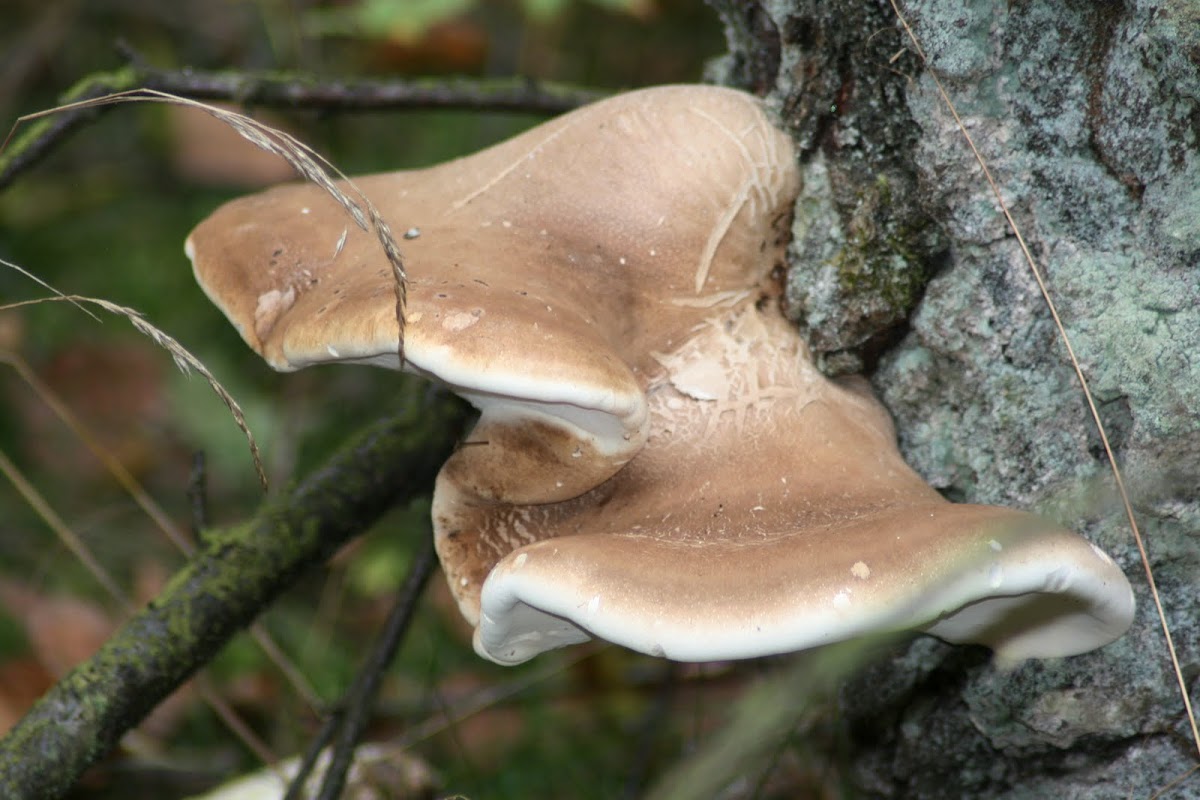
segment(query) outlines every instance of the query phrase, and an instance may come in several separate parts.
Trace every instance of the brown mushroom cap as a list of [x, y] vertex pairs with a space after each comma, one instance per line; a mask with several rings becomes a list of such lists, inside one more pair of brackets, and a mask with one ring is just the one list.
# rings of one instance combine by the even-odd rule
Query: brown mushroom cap
[[[1031, 515], [1002, 508], [950, 504], [918, 478], [900, 458], [887, 414], [870, 395], [840, 387], [817, 373], [795, 331], [773, 310], [747, 306], [704, 330], [668, 360], [666, 375], [648, 389], [651, 424], [647, 445], [624, 470], [583, 498], [553, 505], [514, 507], [487, 517], [497, 529], [553, 530], [559, 536], [517, 548], [497, 563], [483, 587], [476, 651], [500, 663], [518, 663], [544, 650], [598, 636], [644, 652], [684, 661], [738, 658], [798, 650], [875, 632], [922, 628], [951, 641], [985, 643], [1006, 659], [1068, 655], [1099, 647], [1120, 635], [1131, 622], [1134, 598], [1123, 574], [1106, 555], [1079, 536]], [[700, 374], [709, 375], [702, 390], [695, 384]]]
[[[733, 90], [682, 85], [632, 93], [578, 110], [482, 152], [432, 168], [357, 178], [356, 183], [395, 230], [420, 232], [402, 245], [409, 279], [404, 368], [442, 381], [484, 411], [473, 437], [492, 446], [464, 450], [449, 464], [480, 498], [518, 502], [571, 498], [611, 475], [640, 449], [646, 432], [641, 373], [654, 365], [649, 351], [683, 338], [711, 304], [750, 294], [779, 256], [797, 180], [788, 139], [768, 124], [755, 99]], [[199, 283], [252, 347], [279, 371], [338, 360], [399, 367], [392, 275], [373, 237], [354, 228], [330, 198], [312, 185], [289, 185], [228, 203], [199, 226], [186, 243]], [[468, 476], [492, 472], [485, 485]]]
[[[409, 282], [404, 368], [442, 381], [481, 409], [481, 421], [439, 475], [432, 508], [439, 555], [464, 615], [477, 626], [476, 650], [506, 664], [595, 634], [646, 652], [692, 661], [795, 650], [876, 630], [921, 627], [955, 641], [981, 641], [1012, 657], [1075, 653], [1113, 640], [1129, 625], [1133, 606], [1128, 584], [1113, 563], [1077, 535], [1015, 511], [948, 504], [899, 459], [888, 414], [868, 394], [830, 383], [816, 372], [795, 330], [780, 317], [769, 274], [780, 261], [798, 179], [789, 139], [771, 127], [756, 100], [738, 92], [710, 87], [667, 87], [630, 93], [573, 112], [481, 153], [432, 168], [356, 179], [394, 230], [420, 231], [402, 245]], [[228, 204], [194, 230], [187, 247], [201, 284], [250, 344], [279, 370], [338, 360], [399, 367], [392, 274], [377, 245], [314, 187], [287, 186]]]

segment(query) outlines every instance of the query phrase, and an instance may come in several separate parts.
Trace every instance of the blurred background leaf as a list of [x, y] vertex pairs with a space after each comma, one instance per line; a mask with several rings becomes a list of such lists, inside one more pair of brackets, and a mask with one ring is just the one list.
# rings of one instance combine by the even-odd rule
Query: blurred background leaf
[[306, 34], [317, 37], [333, 35], [352, 36], [408, 42], [416, 42], [437, 24], [459, 16], [476, 5], [475, 0], [361, 0], [359, 2], [333, 7], [310, 9], [304, 15], [304, 26]]

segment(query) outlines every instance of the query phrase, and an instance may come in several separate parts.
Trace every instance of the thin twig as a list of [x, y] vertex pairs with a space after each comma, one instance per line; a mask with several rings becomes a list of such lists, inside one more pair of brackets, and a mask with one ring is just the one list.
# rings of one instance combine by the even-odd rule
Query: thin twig
[[200, 673], [193, 680], [193, 684], [201, 698], [235, 736], [250, 749], [259, 760], [268, 765], [276, 763], [279, 759], [267, 743], [245, 722], [237, 712], [212, 685], [204, 673]]
[[[168, 352], [176, 365], [185, 374], [195, 371], [202, 376], [224, 404], [247, 440], [257, 474], [264, 490], [267, 488], [267, 480], [258, 446], [246, 422], [244, 414], [239, 404], [202, 362], [176, 340], [149, 322], [136, 310], [101, 299], [76, 295], [58, 295], [51, 297], [46, 297], [0, 305], [0, 312], [41, 303], [63, 301], [77, 305], [86, 303], [127, 319], [137, 331], [151, 339], [154, 343]], [[14, 267], [16, 266], [0, 258], [0, 265]], [[185, 551], [188, 545], [182, 544]]]
[[296, 771], [287, 784], [287, 791], [281, 800], [296, 800], [296, 798], [308, 798], [305, 790], [311, 774], [317, 767], [329, 744], [339, 731], [343, 709], [339, 707], [332, 710], [326, 717], [325, 721], [310, 740], [308, 746], [296, 766]]
[[179, 551], [186, 554], [192, 549], [187, 539], [166, 513], [152, 498], [118, 458], [102, 445], [86, 426], [62, 400], [37, 374], [23, 357], [14, 352], [0, 351], [0, 363], [9, 365], [26, 385], [37, 395], [39, 401], [55, 415], [94, 456], [141, 510]]
[[[73, 104], [142, 87], [193, 99], [227, 101], [253, 106], [318, 109], [328, 111], [418, 109], [449, 109], [511, 111], [550, 115], [561, 113], [605, 97], [604, 92], [519, 78], [392, 81], [322, 79], [295, 73], [236, 71], [207, 72], [190, 69], [162, 70], [135, 63], [117, 70], [86, 77], [63, 95], [63, 104]], [[72, 107], [71, 112], [49, 119], [13, 141], [9, 153], [0, 145], [0, 190], [42, 158], [61, 140], [104, 109], [85, 105]]]
[[383, 677], [402, 643], [417, 609], [423, 591], [438, 565], [432, 531], [424, 538], [414, 558], [391, 613], [379, 638], [348, 697], [342, 727], [335, 742], [330, 766], [324, 777], [317, 800], [337, 800], [341, 795], [346, 773], [353, 759], [355, 750], [370, 717]]
[[[195, 548], [160, 506], [137, 480], [113, 454], [105, 448], [62, 400], [37, 375], [25, 359], [15, 353], [0, 351], [0, 363], [5, 363], [14, 369], [21, 378], [104, 466], [109, 473], [170, 542], [184, 555], [191, 555]], [[262, 624], [257, 622], [249, 627], [250, 635], [306, 704], [315, 711], [323, 705], [313, 686], [275, 642]], [[199, 515], [203, 518], [203, 529], [208, 527], [206, 510], [197, 510], [196, 505], [206, 506], [203, 497], [196, 498], [189, 487], [192, 502], [194, 523]]]
[[481, 689], [460, 701], [453, 707], [443, 707], [440, 712], [431, 716], [424, 721], [407, 729], [399, 738], [398, 746], [408, 747], [423, 742], [460, 724], [500, 704], [517, 696], [528, 689], [568, 670], [605, 649], [608, 645], [603, 645], [598, 649], [578, 648], [574, 654], [561, 656], [561, 660], [553, 661], [538, 671], [526, 674], [506, 683]]
[[332, 754], [316, 800], [335, 800], [340, 796], [359, 741], [371, 715], [383, 676], [399, 648], [417, 609], [419, 597], [437, 565], [432, 536], [427, 536], [418, 549], [392, 610], [371, 652], [359, 671], [354, 683], [346, 695], [337, 713], [329, 717], [315, 738], [322, 745], [310, 747], [283, 800], [298, 800], [303, 797], [308, 777], [325, 745], [333, 738]]
[[1165, 797], [1177, 787], [1199, 772], [1200, 772], [1200, 764], [1193, 767], [1182, 775], [1173, 780], [1149, 796], [1146, 800], [1159, 800]]
[[393, 504], [429, 491], [436, 471], [459, 437], [466, 416], [461, 405], [442, 402], [434, 406], [411, 404], [404, 415], [372, 426], [288, 495], [271, 503], [245, 524], [210, 533], [207, 543], [164, 588], [158, 599], [131, 617], [92, 657], [68, 674], [0, 741], [0, 795], [8, 800], [47, 800], [61, 796], [87, 767], [111, 750], [118, 739], [312, 565], [328, 557], [349, 538], [364, 529]]
[[1182, 671], [1167, 618], [1156, 583], [1147, 550], [1117, 461], [1088, 383], [1040, 269], [1007, 205], [986, 161], [960, 117], [952, 100], [928, 62], [918, 39], [898, 7], [897, 0], [890, 0], [895, 13], [913, 45], [916, 53], [925, 66], [938, 91], [983, 173], [1015, 238], [1048, 308], [1078, 380], [1108, 460], [1144, 570], [1166, 643], [1171, 663], [1183, 702], [1196, 751], [1200, 755], [1200, 729], [1194, 714], [1186, 681]]
[[[126, 617], [133, 612], [134, 605], [132, 599], [125, 593], [91, 550], [75, 532], [59, 517], [46, 500], [11, 461], [4, 452], [0, 450], [0, 470], [21, 495], [25, 501], [55, 533], [109, 595]], [[206, 681], [197, 678], [197, 689], [201, 698], [239, 739], [267, 764], [273, 763], [278, 759], [266, 745], [237, 715]]]
[[198, 450], [193, 453], [187, 488], [187, 495], [190, 512], [190, 524], [194, 542], [199, 542], [202, 538], [204, 533], [210, 526], [210, 516], [208, 498], [207, 459], [204, 450]]
[[[162, 508], [116, 457], [100, 443], [87, 427], [49, 386], [44, 383], [24, 358], [15, 353], [0, 351], [0, 363], [7, 363], [37, 395], [40, 401], [53, 412], [92, 453], [169, 541], [184, 555], [190, 555], [195, 549]], [[320, 699], [312, 685], [277, 645], [263, 626], [256, 622], [248, 629], [252, 637], [310, 708], [320, 708]], [[87, 565], [90, 571], [102, 570], [97, 560], [94, 565]], [[115, 585], [113, 580], [113, 587], [107, 587], [110, 594]]]
[[123, 612], [127, 614], [132, 610], [132, 603], [113, 577], [101, 564], [83, 540], [61, 518], [42, 494], [25, 477], [13, 462], [0, 449], [0, 474], [4, 475], [26, 502], [88, 571]]

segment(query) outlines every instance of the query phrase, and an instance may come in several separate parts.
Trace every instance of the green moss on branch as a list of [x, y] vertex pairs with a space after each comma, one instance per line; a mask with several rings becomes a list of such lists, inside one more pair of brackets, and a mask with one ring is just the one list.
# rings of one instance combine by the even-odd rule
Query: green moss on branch
[[286, 496], [267, 505], [249, 521], [208, 534], [201, 549], [152, 603], [129, 620], [94, 656], [63, 678], [0, 743], [0, 796], [12, 800], [52, 798], [63, 795], [86, 768], [110, 751], [120, 738], [295, 581], [303, 571], [327, 558], [343, 543], [366, 528], [391, 506], [430, 491], [437, 469], [455, 446], [467, 415], [462, 405], [447, 399], [427, 408], [413, 410], [370, 426]]

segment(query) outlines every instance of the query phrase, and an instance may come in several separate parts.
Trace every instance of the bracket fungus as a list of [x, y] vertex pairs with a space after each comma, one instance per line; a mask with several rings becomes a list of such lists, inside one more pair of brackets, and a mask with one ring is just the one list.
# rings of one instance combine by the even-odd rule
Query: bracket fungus
[[777, 285], [799, 181], [792, 145], [751, 96], [723, 88], [678, 86], [630, 92], [580, 109], [474, 155], [429, 168], [355, 179], [394, 229], [411, 231], [403, 247], [409, 281], [403, 364], [391, 271], [374, 238], [347, 225], [342, 211], [315, 186], [288, 185], [228, 203], [195, 229], [186, 246], [201, 285], [254, 349], [279, 371], [335, 360], [404, 369], [444, 383], [480, 409], [479, 423], [438, 475], [432, 506], [438, 553], [461, 612], [475, 627], [475, 649], [504, 665], [595, 636], [647, 653], [688, 661], [749, 657], [808, 648], [877, 631], [919, 629], [954, 642], [982, 642], [1009, 659], [1076, 654], [1112, 642], [1130, 625], [1135, 601], [1124, 575], [1105, 554], [1078, 535], [1023, 512], [947, 502], [902, 462], [888, 414], [862, 382], [832, 382], [815, 370], [804, 342], [780, 312]]

